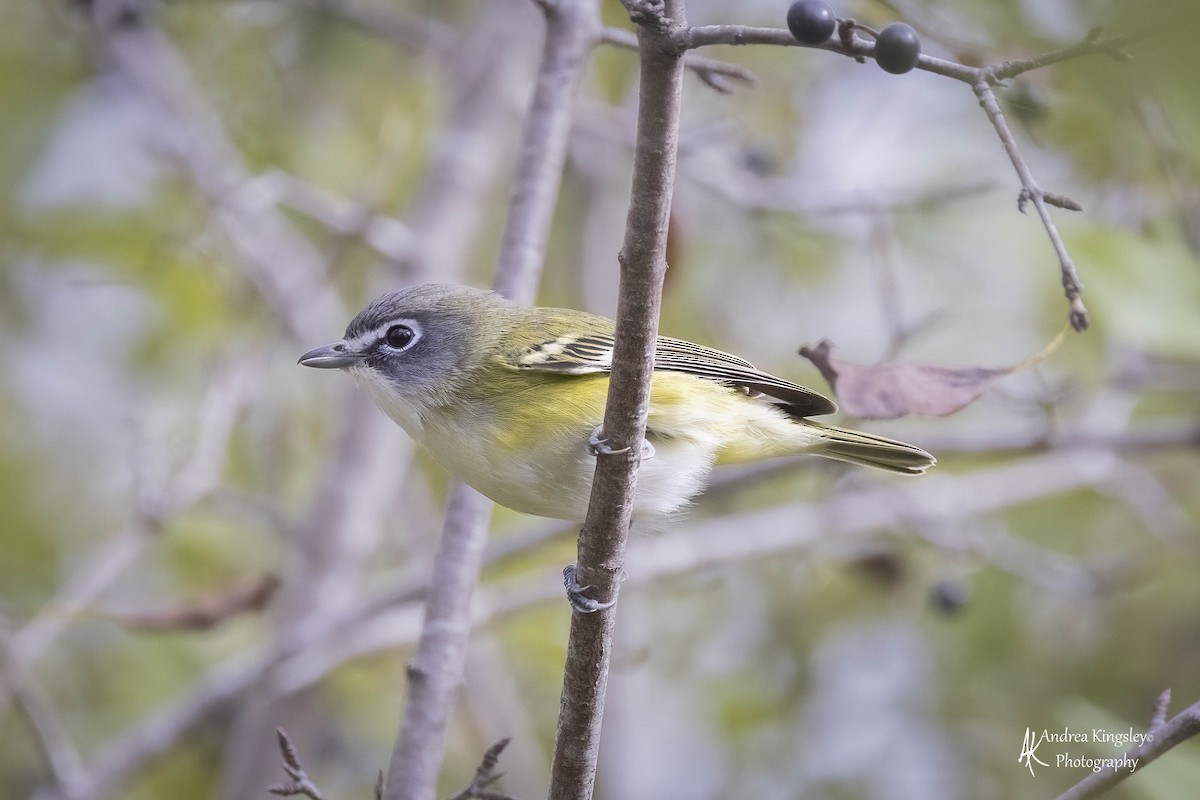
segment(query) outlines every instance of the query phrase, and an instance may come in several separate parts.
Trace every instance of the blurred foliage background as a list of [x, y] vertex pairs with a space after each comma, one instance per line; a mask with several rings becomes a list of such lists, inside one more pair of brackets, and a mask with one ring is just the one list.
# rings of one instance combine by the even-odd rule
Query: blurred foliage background
[[[393, 603], [248, 679], [246, 671], [312, 619], [327, 619], [424, 574], [440, 524], [446, 477], [339, 377], [295, 368], [297, 354], [328, 340], [376, 293], [422, 279], [488, 284], [506, 213], [517, 136], [539, 49], [542, 22], [532, 3], [171, 0], [160, 5], [6, 1], [0, 4], [0, 254], [0, 625], [5, 683], [0, 689], [0, 796], [85, 797], [259, 798], [278, 773], [272, 728], [285, 724], [328, 797], [366, 797], [392, 746], [419, 606]], [[937, 473], [913, 482], [808, 461], [726, 474], [674, 532], [634, 540], [599, 775], [598, 798], [1037, 798], [1053, 796], [1085, 775], [1046, 756], [1113, 756], [1111, 745], [1042, 746], [1036, 777], [1017, 762], [1025, 730], [1143, 730], [1162, 689], [1173, 689], [1176, 709], [1200, 700], [1199, 406], [1200, 374], [1200, 54], [1191, 44], [1200, 16], [1193, 3], [844, 1], [836, 11], [878, 27], [900, 17], [919, 29], [927, 53], [975, 64], [1028, 56], [1077, 41], [1092, 27], [1149, 30], [1124, 61], [1090, 56], [1014, 79], [1001, 95], [1026, 157], [1042, 185], [1081, 201], [1085, 212], [1055, 214], [1080, 270], [1094, 326], [1035, 369], [1008, 378], [976, 404], [951, 417], [860, 424], [936, 452]], [[722, 94], [688, 77], [663, 331], [743, 354], [763, 368], [826, 389], [797, 346], [828, 337], [842, 359], [993, 366], [1016, 362], [1055, 336], [1066, 316], [1054, 255], [1037, 219], [1016, 213], [1017, 178], [968, 87], [924, 72], [897, 77], [827, 52], [747, 46], [705, 53], [753, 69], [759, 85]], [[544, 794], [568, 617], [555, 574], [573, 555], [572, 530], [499, 510], [492, 537], [511, 553], [488, 568], [460, 712], [450, 732], [446, 792], [465, 786], [484, 748], [507, 734], [505, 791], [530, 798]], [[635, 55], [601, 45], [590, 61], [539, 300], [612, 313], [637, 96]], [[1181, 746], [1109, 795], [1140, 800], [1191, 797], [1200, 781], [1200, 744]], [[783, 26], [786, 2], [691, 0], [689, 22]], [[283, 580], [265, 607], [235, 611], [264, 574]], [[605, 23], [630, 29], [619, 3], [604, 0]]]

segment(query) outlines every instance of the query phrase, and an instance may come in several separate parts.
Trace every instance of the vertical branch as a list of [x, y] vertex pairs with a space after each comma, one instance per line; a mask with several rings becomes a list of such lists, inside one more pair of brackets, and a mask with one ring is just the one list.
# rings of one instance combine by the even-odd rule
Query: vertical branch
[[587, 58], [601, 31], [597, 0], [568, 0], [542, 5], [546, 18], [546, 27], [541, 64], [518, 155], [518, 168], [510, 201], [510, 210], [501, 246], [494, 288], [517, 303], [531, 304], [535, 298], [551, 222], [559, 191], [574, 113], [574, 100]]
[[431, 585], [426, 600], [425, 615], [415, 655], [407, 668], [408, 685], [402, 723], [392, 754], [384, 795], [387, 800], [431, 800], [435, 796], [438, 773], [443, 759], [445, 734], [465, 662], [470, 626], [470, 601], [482, 567], [482, 559], [492, 507], [488, 500], [465, 484], [455, 483], [451, 490], [444, 530], [433, 564]]
[[[576, 574], [579, 583], [591, 587], [592, 595], [601, 602], [615, 601], [623, 562], [647, 415], [665, 263], [667, 231], [676, 163], [683, 63], [682, 51], [671, 42], [667, 28], [685, 26], [683, 0], [668, 0], [664, 8], [642, 3], [626, 4], [642, 25], [639, 29], [640, 67], [639, 109], [631, 195], [625, 238], [619, 257], [621, 271], [612, 372], [603, 428], [611, 453], [599, 454], [588, 513], [579, 541]], [[616, 606], [590, 614], [575, 613], [572, 618], [549, 794], [556, 800], [590, 798], [595, 776], [601, 723], [612, 645]]]
[[[434, 564], [424, 623], [415, 656], [408, 670], [409, 683], [403, 719], [389, 767], [384, 797], [390, 800], [427, 800], [435, 795], [438, 772], [443, 759], [445, 733], [464, 670], [470, 630], [470, 601], [481, 572], [492, 506], [488, 500], [462, 483], [453, 485], [446, 522]], [[589, 53], [601, 28], [596, 0], [567, 0], [541, 4], [547, 22], [536, 86], [522, 134], [511, 203], [493, 287], [517, 302], [528, 304], [534, 301], [566, 156], [577, 91]]]

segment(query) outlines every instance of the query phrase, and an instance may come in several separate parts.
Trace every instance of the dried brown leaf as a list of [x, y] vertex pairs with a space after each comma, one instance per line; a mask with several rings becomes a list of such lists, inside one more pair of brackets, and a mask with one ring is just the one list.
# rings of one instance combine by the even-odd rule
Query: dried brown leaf
[[1000, 378], [1034, 365], [1052, 354], [1063, 341], [1065, 328], [1053, 341], [1036, 354], [1014, 365], [993, 368], [981, 367], [945, 367], [932, 365], [896, 362], [873, 365], [863, 365], [830, 358], [833, 344], [826, 339], [814, 346], [800, 347], [800, 355], [810, 360], [822, 374], [844, 410], [854, 416], [873, 419], [890, 419], [908, 415], [945, 416], [960, 410], [980, 397]]

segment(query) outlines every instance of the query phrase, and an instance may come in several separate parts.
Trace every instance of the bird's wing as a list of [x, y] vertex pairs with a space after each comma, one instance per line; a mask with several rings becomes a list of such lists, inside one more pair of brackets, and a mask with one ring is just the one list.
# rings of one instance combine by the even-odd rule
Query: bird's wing
[[[838, 409], [833, 402], [819, 393], [756, 369], [751, 363], [737, 356], [682, 340], [659, 336], [656, 346], [654, 369], [684, 373], [747, 390], [749, 393], [765, 395], [785, 406], [789, 413], [802, 417], [833, 413]], [[611, 372], [614, 337], [610, 332], [598, 332], [580, 336], [566, 335], [534, 343], [518, 351], [506, 354], [505, 360], [514, 368], [574, 375]]]

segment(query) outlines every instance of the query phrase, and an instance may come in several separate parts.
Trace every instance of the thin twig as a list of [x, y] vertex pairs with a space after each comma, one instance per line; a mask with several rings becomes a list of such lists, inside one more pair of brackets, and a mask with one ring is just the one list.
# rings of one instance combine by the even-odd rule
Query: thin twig
[[1003, 62], [989, 69], [996, 81], [1003, 81], [1040, 68], [1065, 61], [1087, 56], [1102, 54], [1121, 60], [1128, 59], [1122, 48], [1148, 36], [1148, 31], [1137, 31], [1105, 38], [1100, 38], [1098, 29], [1094, 29], [1082, 40], [1078, 43], [1031, 58]]
[[277, 739], [282, 759], [282, 767], [291, 779], [289, 783], [274, 784], [266, 788], [267, 792], [280, 796], [290, 796], [303, 795], [313, 800], [324, 800], [323, 796], [314, 782], [310, 779], [301, 762], [298, 753], [283, 728], [276, 728]]
[[[738, 83], [751, 87], [756, 86], [758, 81], [753, 72], [745, 67], [720, 60], [689, 53], [684, 58], [684, 66], [694, 72], [701, 81], [720, 93], [727, 94], [732, 92], [734, 83]], [[605, 28], [600, 36], [600, 42], [623, 49], [637, 52], [639, 48], [637, 35], [633, 32], [617, 28]]]
[[[1084, 800], [1100, 796], [1132, 775], [1134, 771], [1127, 768], [1118, 769], [1115, 763], [1135, 763], [1140, 770], [1176, 746], [1200, 733], [1200, 701], [1174, 717], [1158, 725], [1152, 725], [1148, 731], [1149, 737], [1141, 743], [1127, 750], [1120, 756], [1112, 759], [1113, 763], [1089, 775], [1059, 796], [1056, 800]], [[1169, 701], [1169, 693], [1164, 693], [1156, 703], [1155, 720], [1165, 715], [1165, 696]]]
[[[645, 23], [639, 28], [640, 58], [639, 110], [631, 196], [625, 238], [619, 258], [621, 270], [612, 370], [603, 427], [608, 446], [599, 453], [586, 521], [579, 539], [576, 573], [580, 585], [590, 586], [598, 603], [614, 603], [623, 563], [645, 428], [665, 266], [666, 241], [677, 154], [683, 68], [682, 52], [670, 42], [667, 27], [686, 25], [683, 0], [669, 0], [662, 6], [626, 2], [631, 14]], [[615, 608], [610, 606], [595, 613], [574, 613], [572, 617], [549, 795], [557, 800], [586, 800], [591, 797], [596, 769], [599, 739], [615, 621]]]
[[1088, 327], [1089, 317], [1081, 297], [1081, 287], [1075, 265], [1048, 211], [1045, 192], [1037, 183], [1019, 150], [1014, 136], [1008, 126], [992, 87], [992, 83], [985, 73], [973, 86], [974, 92], [1003, 145], [1020, 179], [1022, 189], [1018, 205], [1022, 211], [1027, 200], [1032, 202], [1046, 230], [1059, 261], [1064, 291], [1070, 307], [1070, 323], [1075, 330], [1081, 332]]
[[266, 574], [247, 579], [239, 580], [207, 596], [175, 607], [132, 612], [98, 611], [92, 613], [96, 616], [113, 621], [129, 629], [144, 632], [164, 632], [208, 630], [240, 614], [261, 610], [266, 604], [279, 586], [279, 578], [273, 574]]
[[513, 800], [509, 796], [501, 793], [489, 791], [488, 787], [502, 777], [504, 773], [495, 773], [498, 764], [500, 755], [510, 742], [510, 738], [506, 737], [493, 744], [485, 753], [470, 785], [464, 790], [453, 796], [450, 800]]

